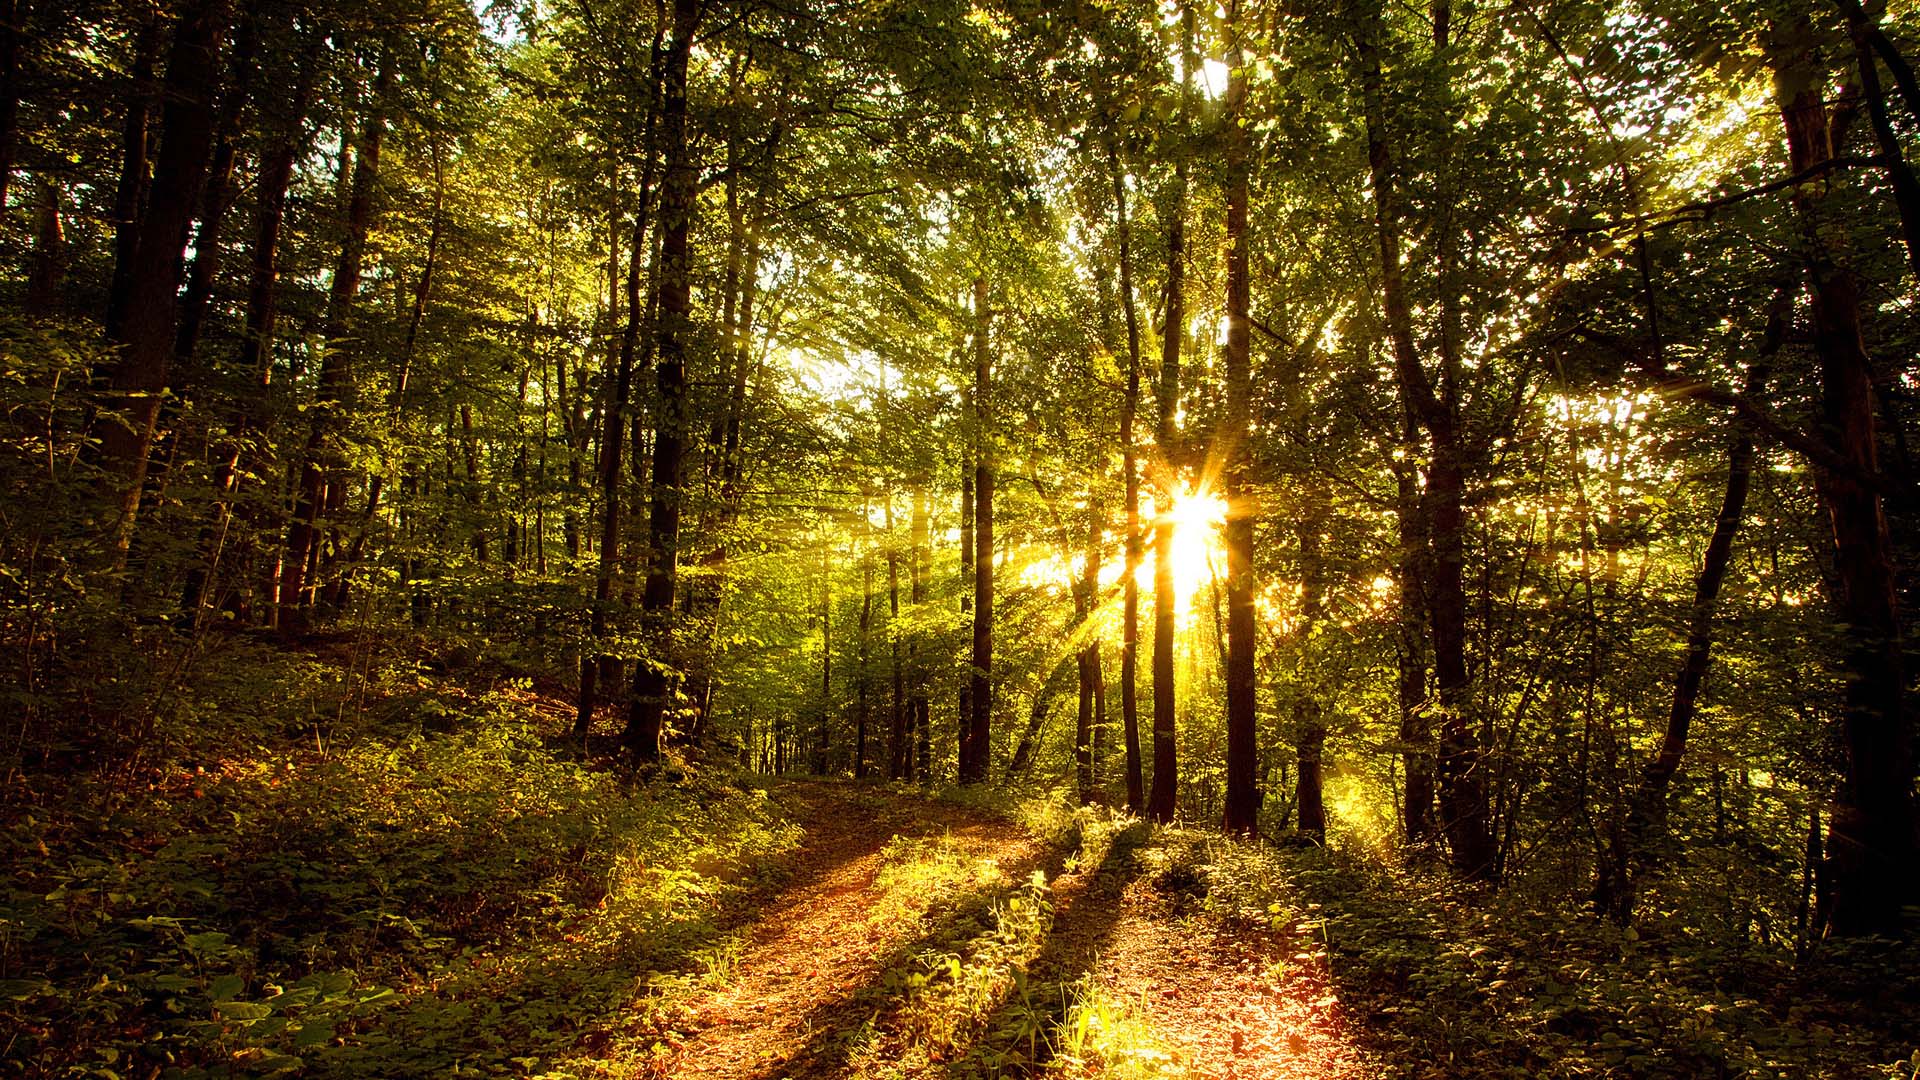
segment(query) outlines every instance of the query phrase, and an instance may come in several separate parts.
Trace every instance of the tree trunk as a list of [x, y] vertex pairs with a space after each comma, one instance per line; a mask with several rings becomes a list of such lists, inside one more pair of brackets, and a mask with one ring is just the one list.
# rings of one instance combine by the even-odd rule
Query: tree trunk
[[1295, 674], [1294, 734], [1296, 762], [1295, 804], [1299, 834], [1324, 843], [1326, 827], [1322, 770], [1326, 732], [1324, 716], [1311, 679], [1311, 657], [1313, 632], [1323, 616], [1326, 572], [1321, 545], [1321, 532], [1324, 527], [1324, 508], [1318, 498], [1308, 498], [1296, 523], [1302, 587], [1302, 609], [1299, 627], [1295, 634], [1298, 644], [1298, 663]]
[[[960, 576], [960, 609], [963, 614], [970, 614], [972, 610], [975, 547], [974, 542], [975, 510], [973, 458], [977, 451], [970, 437], [961, 467]], [[972, 680], [968, 677], [960, 680], [958, 695], [958, 718], [956, 768], [965, 760], [965, 746], [970, 738], [973, 711]]]
[[112, 546], [115, 569], [123, 568], [132, 541], [161, 403], [168, 383], [176, 323], [176, 296], [181, 279], [187, 232], [205, 180], [214, 123], [213, 97], [217, 88], [227, 11], [223, 0], [199, 0], [182, 12], [169, 55], [161, 122], [161, 139], [154, 170], [155, 190], [139, 220], [124, 264], [128, 272], [116, 330], [121, 353], [108, 374], [115, 416], [99, 424], [100, 447], [107, 466], [107, 483], [118, 501]]
[[[1083, 621], [1079, 629], [1089, 638], [1079, 651], [1077, 661], [1078, 684], [1074, 752], [1077, 793], [1082, 806], [1096, 801], [1095, 754], [1096, 722], [1095, 705], [1102, 679], [1100, 642], [1089, 621]], [[1088, 528], [1082, 575], [1077, 597], [1083, 620], [1090, 620], [1097, 614], [1099, 603], [1099, 578], [1104, 517], [1098, 499], [1090, 496], [1088, 503]]]
[[[1167, 479], [1154, 530], [1155, 572], [1154, 576], [1155, 610], [1153, 654], [1153, 772], [1147, 812], [1153, 820], [1169, 824], [1175, 817], [1177, 784], [1176, 708], [1174, 663], [1177, 628], [1177, 602], [1172, 556], [1174, 525], [1171, 515], [1173, 502], [1180, 496], [1177, 467], [1181, 456], [1176, 425], [1180, 392], [1180, 355], [1187, 317], [1184, 286], [1185, 258], [1185, 220], [1190, 156], [1183, 147], [1177, 153], [1167, 216], [1167, 260], [1166, 301], [1158, 395], [1157, 452]], [[1194, 46], [1195, 16], [1190, 4], [1181, 3], [1182, 74], [1179, 115], [1182, 136], [1189, 134], [1193, 96], [1192, 81], [1199, 62]]]
[[207, 177], [199, 225], [193, 244], [194, 257], [187, 275], [187, 287], [181, 299], [174, 359], [184, 367], [192, 362], [222, 262], [222, 240], [226, 217], [235, 197], [235, 166], [241, 133], [241, 119], [250, 92], [255, 66], [256, 36], [252, 18], [243, 16], [238, 28], [231, 63], [231, 79], [222, 92], [216, 122], [213, 154]]
[[1385, 30], [1376, 8], [1358, 41], [1372, 189], [1381, 266], [1383, 307], [1400, 390], [1427, 436], [1430, 453], [1422, 502], [1427, 558], [1422, 566], [1441, 726], [1438, 765], [1442, 829], [1448, 837], [1454, 868], [1469, 879], [1484, 879], [1494, 874], [1494, 852], [1478, 737], [1470, 714], [1469, 672], [1466, 661], [1466, 602], [1464, 588], [1464, 454], [1457, 391], [1450, 371], [1437, 395], [1428, 378], [1413, 339], [1410, 307], [1405, 288], [1385, 110], [1379, 36]]
[[[657, 151], [657, 105], [665, 61], [661, 45], [665, 28], [656, 26], [651, 52], [649, 101], [638, 200], [628, 245], [629, 257], [624, 286], [626, 317], [618, 348], [610, 351], [603, 379], [600, 446], [597, 475], [601, 491], [602, 517], [593, 601], [589, 617], [589, 637], [599, 651], [581, 654], [579, 695], [573, 727], [575, 737], [584, 739], [589, 733], [598, 703], [600, 673], [615, 674], [617, 659], [605, 651], [613, 598], [613, 586], [621, 555], [621, 461], [627, 411], [641, 330], [640, 282], [647, 255]], [[618, 293], [609, 301], [610, 313], [617, 305]], [[610, 231], [610, 245], [618, 232]], [[611, 260], [617, 264], [617, 249]]]
[[1024, 774], [1031, 765], [1036, 755], [1053, 700], [1063, 685], [1068, 667], [1066, 659], [1062, 659], [1038, 688], [1031, 706], [1028, 720], [1007, 767], [1006, 778], [1011, 781]]
[[[1822, 390], [1821, 439], [1848, 467], [1816, 469], [1816, 488], [1831, 525], [1840, 619], [1846, 630], [1846, 684], [1842, 726], [1847, 765], [1831, 813], [1819, 922], [1827, 933], [1845, 935], [1896, 931], [1915, 888], [1915, 825], [1913, 817], [1911, 729], [1903, 698], [1903, 663], [1890, 540], [1880, 496], [1867, 479], [1878, 474], [1872, 375], [1861, 334], [1857, 283], [1833, 244], [1823, 202], [1831, 180], [1799, 185], [1788, 196], [1802, 227], [1802, 251]], [[1833, 153], [1811, 20], [1803, 14], [1772, 22], [1764, 36], [1793, 171], [1802, 172], [1830, 160]]]
[[1396, 696], [1400, 715], [1399, 736], [1404, 775], [1403, 826], [1408, 844], [1423, 844], [1436, 835], [1433, 817], [1435, 756], [1427, 690], [1426, 650], [1421, 629], [1426, 625], [1424, 564], [1425, 535], [1416, 476], [1410, 454], [1418, 445], [1416, 424], [1407, 408], [1404, 444], [1409, 453], [1408, 460], [1394, 463], [1397, 482], [1396, 514], [1400, 552], [1396, 570], [1399, 601]]
[[[113, 205], [114, 259], [104, 319], [108, 339], [124, 342], [124, 324], [137, 277], [136, 262], [152, 164], [152, 116], [157, 96], [155, 66], [166, 33], [161, 19], [151, 16], [135, 33], [127, 103], [121, 133], [121, 165]], [[210, 95], [213, 75], [210, 64], [207, 86]]]
[[[909, 778], [929, 779], [931, 774], [930, 701], [926, 691], [926, 682], [919, 655], [919, 636], [918, 632], [907, 642], [907, 665], [913, 690], [908, 699], [908, 726], [918, 748], [917, 753], [909, 757], [903, 775]], [[927, 482], [924, 476], [915, 482], [911, 515], [910, 599], [917, 615], [926, 598], [931, 556]]]
[[200, 539], [201, 556], [187, 574], [181, 610], [196, 622], [202, 617], [207, 585], [217, 572], [231, 522], [233, 497], [239, 487], [246, 436], [259, 422], [270, 386], [272, 347], [277, 316], [279, 251], [288, 193], [297, 161], [311, 139], [305, 124], [318, 58], [317, 44], [304, 53], [287, 112], [278, 118], [275, 134], [262, 153], [256, 178], [255, 213], [250, 251], [251, 267], [241, 337], [234, 361], [235, 371], [246, 375], [247, 392], [233, 407], [214, 478], [216, 503], [211, 520], [203, 527]]
[[970, 692], [971, 711], [959, 756], [959, 781], [964, 784], [986, 781], [991, 757], [993, 613], [994, 468], [991, 447], [991, 355], [989, 341], [991, 314], [988, 304], [988, 287], [984, 276], [975, 275], [973, 288], [975, 322], [974, 345], [974, 409], [976, 428], [976, 450], [974, 492], [974, 594]]
[[1255, 674], [1256, 628], [1255, 624], [1253, 554], [1254, 510], [1250, 485], [1251, 348], [1248, 215], [1249, 201], [1248, 129], [1245, 125], [1246, 80], [1236, 19], [1229, 22], [1229, 79], [1225, 102], [1226, 164], [1227, 318], [1225, 411], [1217, 448], [1222, 461], [1223, 496], [1227, 502], [1225, 538], [1227, 568], [1226, 687], [1225, 717], [1227, 749], [1223, 828], [1230, 833], [1250, 835], [1257, 831], [1258, 814]]
[[669, 672], [683, 480], [683, 461], [687, 416], [685, 363], [690, 324], [691, 254], [690, 238], [695, 210], [697, 163], [687, 136], [687, 72], [693, 37], [702, 12], [701, 0], [674, 0], [671, 40], [664, 69], [661, 132], [666, 171], [661, 204], [661, 271], [658, 298], [656, 376], [659, 404], [654, 443], [648, 551], [642, 611], [656, 654], [636, 666], [632, 684], [632, 700], [625, 740], [638, 763], [658, 761], [662, 726], [674, 687]]
[[66, 255], [65, 232], [61, 207], [62, 187], [52, 176], [39, 176], [35, 181], [34, 244], [25, 308], [28, 316], [38, 318], [48, 317], [59, 311], [61, 290], [65, 275]]
[[[1675, 684], [1667, 726], [1656, 757], [1645, 768], [1633, 810], [1633, 834], [1640, 836], [1665, 823], [1665, 798], [1670, 782], [1681, 766], [1701, 687], [1709, 667], [1714, 636], [1714, 615], [1719, 591], [1731, 561], [1733, 543], [1742, 524], [1755, 451], [1752, 426], [1736, 414], [1728, 452], [1728, 470], [1724, 495], [1696, 582], [1696, 593], [1690, 613], [1686, 655]], [[1771, 303], [1760, 353], [1748, 368], [1744, 395], [1751, 400], [1762, 399], [1774, 356], [1785, 340], [1792, 320], [1793, 293], [1781, 287]]]
[[29, 6], [21, 0], [0, 0], [0, 214], [4, 214], [10, 190], [11, 175], [18, 145], [19, 67], [20, 46]]
[[1123, 576], [1123, 628], [1120, 682], [1127, 810], [1138, 815], [1145, 808], [1138, 720], [1137, 673], [1139, 630], [1139, 600], [1138, 573], [1143, 557], [1138, 451], [1136, 427], [1142, 365], [1141, 334], [1132, 281], [1131, 236], [1125, 181], [1116, 144], [1109, 142], [1109, 158], [1116, 208], [1120, 298], [1125, 317], [1127, 337], [1126, 387], [1121, 416], [1122, 467], [1126, 510], [1125, 557]]
[[345, 495], [344, 461], [337, 443], [353, 401], [353, 378], [349, 338], [364, 262], [366, 240], [373, 218], [382, 140], [386, 129], [386, 101], [392, 82], [392, 60], [383, 53], [354, 167], [346, 215], [346, 233], [332, 279], [322, 338], [322, 356], [308, 440], [301, 467], [297, 499], [289, 533], [280, 593], [283, 628], [302, 627], [317, 583], [308, 579], [310, 568], [317, 562], [322, 521], [340, 509]]

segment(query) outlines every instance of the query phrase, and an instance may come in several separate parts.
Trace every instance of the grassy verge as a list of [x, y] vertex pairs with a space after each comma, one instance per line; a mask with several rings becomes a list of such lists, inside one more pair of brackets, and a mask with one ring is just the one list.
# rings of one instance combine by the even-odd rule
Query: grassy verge
[[649, 1004], [728, 962], [719, 915], [765, 861], [795, 841], [762, 793], [685, 770], [634, 790], [562, 740], [563, 714], [522, 682], [464, 683], [442, 678], [400, 653], [363, 657], [358, 665], [231, 642], [149, 738], [155, 752], [134, 767], [17, 776], [0, 821], [0, 851], [8, 868], [0, 906], [0, 1066], [10, 1075], [125, 1077], [538, 1074], [622, 1042], [646, 1042]]

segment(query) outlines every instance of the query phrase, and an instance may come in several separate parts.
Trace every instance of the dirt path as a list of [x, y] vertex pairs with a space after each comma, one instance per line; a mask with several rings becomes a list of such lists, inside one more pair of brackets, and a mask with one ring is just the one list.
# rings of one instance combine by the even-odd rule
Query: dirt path
[[825, 783], [794, 783], [780, 788], [780, 797], [806, 831], [788, 886], [745, 928], [743, 952], [724, 988], [694, 1006], [682, 1025], [686, 1035], [658, 1065], [658, 1077], [757, 1080], [820, 1074], [803, 1059], [821, 1032], [834, 1030], [852, 1018], [841, 1016], [857, 993], [883, 976], [884, 963], [913, 931], [913, 921], [899, 918], [899, 907], [886, 905], [877, 882], [886, 845], [896, 835], [916, 837], [952, 836], [968, 853], [1014, 865], [1034, 860], [1039, 847], [1023, 829], [997, 818], [940, 803], [916, 801]]
[[[1183, 918], [1141, 873], [1130, 844], [1115, 844], [1103, 862], [1060, 873], [1057, 858], [1018, 826], [981, 812], [846, 784], [785, 783], [775, 795], [807, 833], [784, 885], [740, 931], [741, 953], [722, 987], [690, 1003], [672, 1026], [679, 1034], [644, 1074], [664, 1080], [802, 1080], [870, 1073], [846, 1063], [847, 1038], [889, 1011], [889, 967], [900, 965], [927, 926], [951, 915], [912, 895], [913, 885], [882, 884], [887, 845], [895, 837], [950, 838], [970, 858], [989, 860], [1015, 881], [1043, 865], [1052, 875], [1052, 928], [1027, 967], [1029, 981], [1062, 1001], [1061, 987], [1088, 987], [1130, 1020], [1122, 1045], [1097, 1046], [1081, 1060], [1066, 1055], [1065, 1009], [1050, 1010], [1047, 1064], [997, 1055], [988, 1033], [973, 1053], [907, 1054], [902, 1032], [880, 1032], [888, 1076], [1003, 1075], [1176, 1077], [1194, 1080], [1362, 1080], [1366, 1062], [1346, 1037], [1322, 959], [1298, 936], [1251, 929], [1228, 931], [1203, 918]], [[991, 1015], [981, 1031], [996, 1031]]]
[[1163, 1073], [1198, 1080], [1361, 1080], [1372, 1073], [1346, 1033], [1322, 954], [1302, 938], [1250, 928], [1229, 932], [1198, 918], [1182, 919], [1146, 880], [1134, 880], [1120, 897], [1120, 913], [1093, 978], [1109, 999], [1130, 1007], [1149, 1025], [1153, 1042], [1168, 1055]]

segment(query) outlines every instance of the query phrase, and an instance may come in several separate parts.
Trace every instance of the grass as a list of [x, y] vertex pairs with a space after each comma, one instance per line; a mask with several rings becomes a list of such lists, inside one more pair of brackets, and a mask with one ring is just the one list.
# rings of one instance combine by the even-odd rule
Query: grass
[[8, 868], [0, 906], [0, 1064], [17, 1076], [339, 1076], [570, 1072], [583, 1059], [644, 1052], [655, 1036], [647, 1021], [659, 1001], [725, 975], [738, 951], [722, 931], [722, 912], [751, 887], [757, 869], [797, 840], [762, 792], [690, 771], [636, 789], [566, 747], [560, 710], [516, 681], [476, 685], [438, 677], [397, 648], [347, 664], [234, 642], [154, 725], [141, 759], [77, 773], [20, 775], [0, 819], [0, 848]]

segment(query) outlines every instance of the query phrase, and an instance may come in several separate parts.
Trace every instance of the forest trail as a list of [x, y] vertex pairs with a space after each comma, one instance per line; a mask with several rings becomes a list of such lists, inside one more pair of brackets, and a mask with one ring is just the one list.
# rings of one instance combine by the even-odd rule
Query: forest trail
[[724, 988], [688, 1007], [687, 1035], [658, 1066], [656, 1076], [745, 1080], [794, 1075], [796, 1059], [806, 1056], [818, 1032], [835, 1030], [857, 991], [883, 975], [882, 966], [913, 927], [884, 904], [879, 878], [887, 845], [896, 836], [951, 836], [971, 854], [1011, 866], [1036, 862], [1040, 846], [1019, 826], [986, 814], [936, 802], [907, 799], [836, 783], [797, 782], [780, 785], [778, 796], [806, 832], [785, 888], [742, 931], [743, 950]]
[[[1098, 865], [1079, 865], [1017, 825], [983, 811], [840, 783], [799, 782], [778, 784], [774, 795], [807, 832], [780, 890], [761, 906], [740, 933], [741, 950], [722, 986], [684, 1006], [676, 1038], [646, 1074], [653, 1077], [767, 1080], [863, 1076], [1035, 1075], [1073, 1077], [1115, 1074], [1225, 1080], [1363, 1077], [1362, 1058], [1345, 1036], [1319, 953], [1288, 947], [1289, 935], [1252, 929], [1229, 931], [1202, 917], [1185, 917], [1142, 870], [1137, 849], [1144, 828], [1130, 829]], [[945, 845], [1019, 883], [1040, 870], [1048, 879], [1052, 915], [1022, 980], [1043, 1003], [1044, 1031], [1006, 1022], [1015, 1005], [1006, 994], [938, 1050], [913, 1045], [927, 1025], [904, 1000], [896, 968], [926, 942], [940, 939], [926, 928], [966, 922], [967, 914], [945, 910], [953, 899], [883, 874], [894, 838]], [[1081, 1058], [1062, 1054], [1068, 1024], [1090, 1025], [1065, 1009], [1066, 988], [1076, 984], [1109, 1004]], [[1101, 1043], [1097, 1030], [1115, 1014], [1126, 1017], [1123, 1041]], [[1038, 1053], [1007, 1052], [1012, 1031]]]

